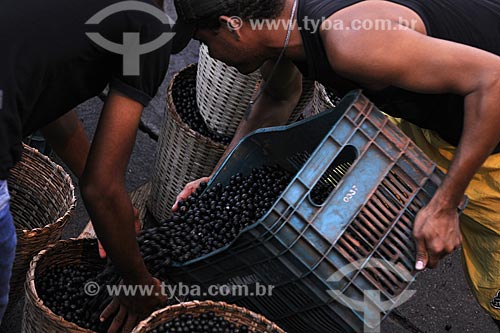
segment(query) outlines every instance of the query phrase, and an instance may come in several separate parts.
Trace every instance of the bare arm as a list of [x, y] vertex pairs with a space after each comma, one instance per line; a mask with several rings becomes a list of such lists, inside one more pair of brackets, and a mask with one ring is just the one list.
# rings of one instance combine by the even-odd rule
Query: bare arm
[[[42, 132], [47, 141], [57, 154], [66, 164], [71, 170], [77, 178], [81, 179], [90, 149], [90, 143], [86, 135], [81, 122], [74, 110], [72, 110], [55, 121], [43, 128]], [[138, 210], [134, 208], [135, 226], [136, 234], [140, 233], [140, 223]], [[106, 253], [99, 240], [99, 253], [102, 259], [106, 257]]]
[[[235, 146], [248, 134], [260, 128], [277, 126], [286, 124], [299, 100], [302, 90], [302, 86], [301, 75], [297, 68], [290, 61], [284, 61], [278, 66], [276, 71], [271, 79], [269, 77], [275, 62], [269, 61], [262, 66], [261, 71], [263, 77], [263, 81], [259, 87], [265, 86], [265, 90], [252, 107], [250, 106], [240, 124], [231, 142], [216, 166], [213, 171], [214, 173], [223, 162]], [[213, 172], [209, 177], [199, 179], [187, 184], [183, 191], [178, 196], [173, 208], [176, 212], [178, 202], [186, 198], [198, 188], [200, 182], [207, 182], [213, 176]], [[270, 79], [267, 85], [263, 83]]]
[[[134, 281], [141, 280], [149, 275], [140, 256], [133, 228], [133, 213], [130, 199], [125, 189], [125, 177], [126, 167], [133, 148], [137, 129], [143, 105], [117, 94], [111, 94], [103, 110], [89, 155], [85, 170], [80, 181], [83, 196], [98, 235], [124, 279]], [[115, 241], [120, 238], [120, 242]]]
[[[132, 204], [125, 188], [125, 172], [134, 144], [137, 130], [143, 108], [141, 104], [112, 91], [107, 100], [101, 115], [94, 139], [80, 183], [81, 192], [95, 229], [98, 236], [113, 263], [121, 275], [125, 285], [158, 285], [148, 271], [141, 256], [137, 242], [134, 227], [134, 216]], [[108, 317], [118, 310], [109, 332], [115, 332], [126, 322], [125, 327], [131, 330], [138, 319], [161, 303], [161, 297], [138, 296], [116, 299], [105, 311], [104, 317]]]
[[[260, 86], [261, 88], [265, 86], [264, 90], [253, 106], [250, 105], [235, 134], [231, 142], [228, 146], [223, 156], [214, 170], [215, 172], [231, 151], [245, 136], [258, 129], [286, 124], [299, 100], [302, 90], [302, 86], [301, 75], [297, 68], [291, 62], [283, 61], [278, 67], [272, 78], [269, 77], [275, 62], [269, 61], [262, 66], [261, 71], [263, 80]], [[258, 92], [254, 95], [254, 99], [257, 96]]]
[[[414, 232], [418, 250], [417, 259], [417, 269], [422, 269], [428, 262], [430, 267], [435, 267], [442, 256], [453, 251], [462, 242], [458, 224], [457, 208], [469, 183], [473, 176], [500, 141], [500, 75], [500, 57], [484, 51], [460, 44], [432, 38], [410, 29], [383, 31], [346, 31], [325, 33], [326, 46], [330, 61], [336, 71], [347, 78], [365, 85], [375, 87], [397, 86], [408, 90], [425, 93], [455, 93], [465, 97], [465, 112], [464, 127], [459, 146], [444, 181], [428, 205], [419, 212], [415, 221]], [[352, 13], [344, 12], [344, 19], [349, 20]]]
[[82, 125], [75, 111], [72, 110], [55, 121], [42, 129], [42, 132], [47, 141], [57, 154], [79, 179], [82, 175], [90, 148], [90, 144]]

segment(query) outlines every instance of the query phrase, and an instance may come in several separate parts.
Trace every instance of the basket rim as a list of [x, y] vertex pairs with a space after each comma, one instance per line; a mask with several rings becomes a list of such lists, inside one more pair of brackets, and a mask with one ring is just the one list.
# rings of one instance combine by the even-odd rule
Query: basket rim
[[49, 308], [45, 304], [38, 294], [35, 284], [36, 274], [35, 274], [38, 263], [48, 253], [56, 248], [71, 244], [80, 243], [97, 243], [97, 239], [81, 238], [83, 239], [73, 238], [58, 241], [48, 246], [37, 254], [30, 263], [29, 268], [26, 274], [25, 290], [26, 298], [25, 303], [27, 303], [30, 297], [35, 306], [41, 309], [50, 320], [55, 321], [64, 322], [65, 326], [70, 329], [78, 330], [78, 332], [95, 333], [95, 332], [79, 326], [72, 322], [67, 321], [62, 317], [56, 314]]
[[62, 176], [64, 182], [69, 185], [70, 192], [71, 198], [69, 207], [66, 211], [63, 216], [60, 216], [57, 220], [42, 227], [35, 228], [30, 230], [28, 229], [17, 229], [17, 231], [21, 237], [28, 238], [36, 237], [40, 234], [44, 233], [48, 230], [60, 225], [63, 227], [66, 225], [73, 213], [76, 207], [75, 187], [69, 174], [65, 171], [63, 167], [56, 163], [51, 159], [47, 156], [42, 154], [38, 150], [23, 143], [23, 149], [29, 153], [41, 159], [48, 164]]
[[256, 313], [246, 308], [224, 302], [220, 301], [212, 301], [208, 300], [204, 301], [196, 301], [184, 302], [163, 308], [154, 312], [147, 318], [137, 324], [132, 333], [136, 333], [142, 329], [147, 329], [151, 322], [165, 313], [170, 312], [174, 312], [178, 310], [187, 310], [195, 308], [201, 308], [205, 307], [210, 308], [217, 308], [221, 310], [229, 309], [233, 309], [242, 314], [243, 315], [254, 318], [267, 325], [271, 331], [275, 331], [278, 333], [287, 333], [273, 322], [264, 316]]
[[185, 71], [194, 67], [198, 67], [198, 63], [192, 63], [183, 68], [173, 76], [168, 86], [166, 99], [167, 101], [167, 112], [171, 113], [175, 121], [179, 126], [196, 139], [203, 141], [209, 144], [219, 148], [225, 149], [227, 146], [221, 143], [215, 141], [195, 131], [183, 121], [181, 117], [178, 113], [174, 102], [172, 93], [174, 84], [180, 75], [185, 72]]

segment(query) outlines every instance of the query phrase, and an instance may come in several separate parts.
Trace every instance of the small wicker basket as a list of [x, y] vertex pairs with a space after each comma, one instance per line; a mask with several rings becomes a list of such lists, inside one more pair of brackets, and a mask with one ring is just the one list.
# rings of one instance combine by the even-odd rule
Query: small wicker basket
[[183, 122], [176, 109], [176, 105], [172, 93], [175, 81], [180, 80], [187, 75], [196, 75], [196, 63], [188, 66], [175, 75], [170, 83], [167, 94], [167, 112], [158, 143], [152, 181], [151, 193], [148, 202], [148, 208], [157, 221], [161, 221], [171, 215], [171, 209], [177, 196], [181, 192], [185, 185], [191, 181], [210, 175], [217, 163], [224, 153], [226, 146], [202, 135], [190, 128], [187, 124]]
[[48, 157], [41, 154], [35, 149], [24, 145], [22, 158], [10, 172], [8, 183], [9, 191], [11, 196], [10, 209], [14, 219], [18, 241], [16, 251], [16, 257], [13, 268], [11, 281], [10, 304], [14, 304], [22, 294], [27, 270], [30, 262], [34, 256], [48, 245], [60, 239], [64, 228], [74, 211], [76, 200], [72, 180], [62, 167], [51, 161]]
[[[262, 79], [260, 71], [257, 71], [248, 75], [241, 74], [236, 68], [228, 66], [222, 62], [210, 57], [207, 46], [202, 44], [200, 48], [199, 57], [199, 66], [197, 76], [197, 102], [202, 116], [210, 129], [213, 131], [223, 135], [230, 136], [234, 135], [246, 111], [251, 100]], [[310, 105], [316, 94], [316, 89], [322, 87], [309, 80], [303, 80], [302, 93], [301, 97], [289, 120], [289, 123], [296, 121]]]
[[249, 332], [257, 333], [286, 333], [281, 328], [261, 315], [255, 313], [247, 309], [228, 304], [223, 302], [203, 301], [193, 301], [170, 306], [155, 312], [148, 318], [137, 325], [131, 333], [145, 333], [150, 332], [162, 324], [170, 321], [183, 314], [191, 314], [195, 316], [205, 313], [212, 312], [217, 316], [221, 316], [231, 323], [238, 325], [247, 325]]
[[93, 333], [93, 331], [82, 328], [53, 313], [44, 303], [39, 296], [36, 287], [36, 278], [52, 268], [56, 265], [65, 267], [70, 265], [81, 264], [94, 266], [103, 264], [103, 260], [98, 257], [97, 240], [93, 239], [71, 239], [67, 240], [63, 240], [51, 245], [46, 249], [40, 252], [31, 262], [26, 281], [26, 296], [22, 326], [22, 333], [65, 333], [69, 332], [88, 333]]

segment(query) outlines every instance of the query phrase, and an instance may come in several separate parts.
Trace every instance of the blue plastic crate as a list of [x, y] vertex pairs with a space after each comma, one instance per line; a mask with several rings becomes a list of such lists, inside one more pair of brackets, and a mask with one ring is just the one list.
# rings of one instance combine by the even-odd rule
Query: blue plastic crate
[[[433, 162], [359, 91], [353, 91], [346, 96], [336, 108], [289, 126], [259, 130], [249, 135], [233, 150], [210, 182], [227, 184], [232, 175], [238, 173], [248, 174], [252, 169], [263, 165], [278, 164], [294, 174], [293, 180], [268, 212], [261, 220], [245, 229], [233, 243], [208, 255], [183, 264], [174, 264], [169, 275], [173, 281], [195, 284], [206, 290], [212, 285], [275, 285], [272, 296], [234, 296], [222, 298], [261, 313], [290, 332], [360, 332], [380, 315], [384, 318], [397, 304], [397, 300], [413, 281], [415, 252], [412, 231], [414, 216], [430, 199], [444, 176]], [[330, 290], [340, 290], [347, 298], [368, 304], [362, 309], [354, 310], [342, 304], [331, 294]], [[328, 186], [332, 191], [323, 202], [314, 202], [310, 193], [322, 186]], [[347, 265], [352, 269], [345, 272], [341, 270]], [[375, 295], [367, 290], [378, 291]]]

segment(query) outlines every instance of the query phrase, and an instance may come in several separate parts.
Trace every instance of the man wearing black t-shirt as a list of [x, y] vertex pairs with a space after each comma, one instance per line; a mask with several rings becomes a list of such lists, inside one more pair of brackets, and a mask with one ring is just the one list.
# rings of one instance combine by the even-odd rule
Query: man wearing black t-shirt
[[[135, 59], [119, 54], [113, 46], [125, 44], [126, 34], [140, 33], [139, 47], [163, 37], [171, 35], [171, 24], [166, 24], [157, 13], [163, 1], [143, 0], [134, 3], [141, 9], [119, 8], [112, 12], [100, 11], [120, 2], [116, 0], [75, 0], [71, 1], [51, 0], [0, 0], [0, 233], [0, 321], [5, 309], [15, 238], [8, 203], [7, 178], [10, 170], [20, 158], [22, 149], [21, 139], [39, 128], [44, 128], [47, 140], [78, 177], [82, 195], [98, 236], [112, 261], [121, 274], [125, 285], [154, 285], [159, 292], [159, 282], [150, 275], [142, 259], [135, 237], [133, 207], [124, 185], [125, 171], [133, 146], [142, 110], [156, 93], [166, 74], [170, 53], [177, 51], [175, 42], [168, 38]], [[107, 316], [116, 315], [110, 331], [130, 331], [138, 320], [164, 301], [163, 297], [134, 296], [116, 298], [106, 312]], [[110, 93], [102, 112], [92, 145], [90, 145], [75, 114], [67, 111], [98, 94], [109, 84]], [[88, 36], [90, 32], [98, 33], [108, 44], [95, 42]], [[102, 14], [100, 18], [94, 17], [98, 13]]]
[[[481, 306], [500, 324], [500, 63], [500, 0], [494, 0], [266, 0], [174, 0], [180, 23], [193, 26], [193, 37], [208, 46], [211, 56], [237, 68], [241, 73], [249, 73], [262, 66], [265, 61], [273, 60], [279, 64], [270, 74], [235, 136], [244, 137], [249, 131], [271, 123], [281, 125], [294, 108], [286, 106], [286, 102], [299, 95], [301, 75], [330, 87], [342, 96], [352, 89], [359, 89], [387, 114], [399, 118], [399, 126], [431, 158], [443, 169], [447, 170], [447, 175], [428, 204], [418, 212], [414, 222], [413, 234], [416, 246], [415, 269], [433, 268], [448, 254], [461, 247], [464, 268], [471, 290]], [[194, 181], [178, 197], [183, 199], [198, 186]], [[460, 216], [465, 191], [470, 199], [466, 211]]]

